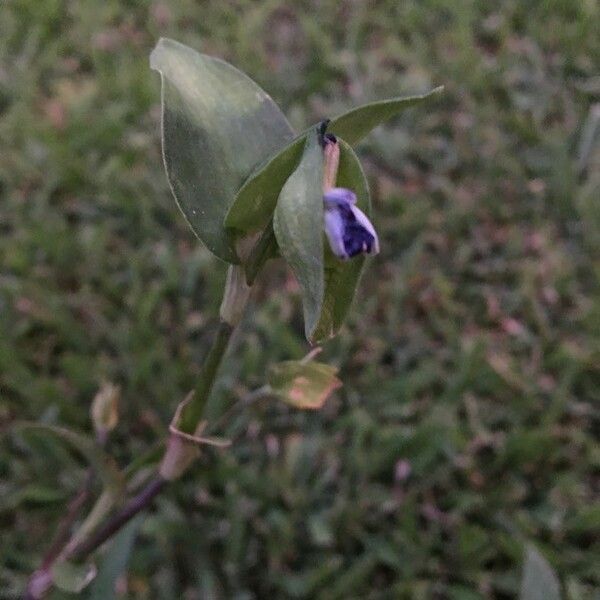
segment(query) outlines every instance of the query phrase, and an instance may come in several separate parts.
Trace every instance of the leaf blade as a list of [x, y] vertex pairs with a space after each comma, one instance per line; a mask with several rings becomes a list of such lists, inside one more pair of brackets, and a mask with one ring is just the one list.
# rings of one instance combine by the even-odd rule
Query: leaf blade
[[342, 382], [337, 377], [338, 368], [322, 363], [303, 360], [299, 361], [287, 361], [270, 366], [268, 376], [268, 383], [274, 393], [286, 403], [296, 408], [315, 410], [321, 408], [332, 392], [342, 386]]
[[238, 262], [223, 221], [238, 189], [256, 166], [280, 148], [293, 137], [292, 129], [281, 111], [269, 96], [251, 79], [224, 61], [201, 54], [186, 46], [168, 38], [161, 38], [150, 56], [150, 67], [161, 74], [162, 88], [161, 96], [163, 155], [168, 180], [177, 203], [194, 232], [216, 256], [228, 262]]
[[320, 314], [324, 291], [323, 232], [323, 203], [322, 199], [323, 155], [316, 131], [313, 131], [307, 138], [302, 158], [297, 168], [288, 179], [282, 189], [275, 209], [273, 226], [278, 245], [282, 254], [292, 269], [300, 285], [302, 293], [305, 327], [307, 339], [314, 328]]
[[412, 96], [391, 98], [362, 105], [334, 118], [329, 124], [328, 131], [346, 140], [351, 146], [359, 142], [374, 128], [386, 120], [391, 118], [403, 110], [441, 93], [444, 86], [440, 86], [426, 93]]
[[263, 229], [272, 217], [281, 189], [297, 165], [301, 157], [307, 134], [305, 132], [296, 138], [254, 172], [242, 186], [238, 192], [234, 201], [225, 218], [225, 226], [233, 230], [246, 233]]

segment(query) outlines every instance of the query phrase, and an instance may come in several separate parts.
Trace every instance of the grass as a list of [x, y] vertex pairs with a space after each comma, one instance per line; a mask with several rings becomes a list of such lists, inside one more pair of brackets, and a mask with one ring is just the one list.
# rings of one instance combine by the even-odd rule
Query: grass
[[[439, 598], [457, 600], [514, 598], [519, 588], [524, 543], [534, 542], [556, 570], [568, 600], [595, 599], [600, 591], [597, 427], [600, 392], [600, 291], [599, 8], [590, 0], [479, 3], [444, 0], [193, 2], [11, 0], [0, 7], [0, 421], [7, 432], [15, 419], [34, 419], [90, 431], [89, 405], [102, 379], [122, 385], [122, 418], [109, 446], [121, 465], [140, 455], [163, 433], [175, 406], [193, 385], [215, 327], [225, 269], [196, 242], [170, 196], [159, 155], [159, 79], [148, 67], [148, 53], [162, 34], [228, 60], [251, 75], [281, 103], [297, 129], [361, 101], [445, 85], [444, 97], [410, 112], [371, 135], [359, 149], [371, 183], [382, 254], [371, 263], [346, 330], [324, 348], [324, 360], [340, 366], [344, 386], [320, 413], [301, 413], [264, 403], [230, 425], [238, 440], [231, 451], [207, 452], [192, 474], [163, 495], [143, 525], [119, 598]], [[0, 598], [14, 598], [39, 561], [66, 503], [85, 479], [85, 465], [49, 440], [6, 436], [0, 452]], [[214, 393], [228, 403], [263, 384], [266, 365], [305, 354], [298, 289], [283, 265], [274, 264], [265, 277]]]

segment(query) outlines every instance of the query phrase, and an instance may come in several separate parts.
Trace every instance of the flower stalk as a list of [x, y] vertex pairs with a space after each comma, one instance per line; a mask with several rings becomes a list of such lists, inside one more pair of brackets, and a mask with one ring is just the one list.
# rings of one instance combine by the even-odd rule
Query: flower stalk
[[199, 380], [194, 391], [187, 400], [180, 404], [175, 414], [165, 452], [156, 474], [137, 495], [131, 498], [119, 509], [94, 530], [81, 537], [79, 530], [67, 541], [65, 533], [61, 533], [62, 540], [65, 544], [62, 551], [53, 544], [53, 555], [45, 560], [43, 566], [32, 574], [23, 597], [27, 600], [39, 600], [45, 597], [52, 587], [51, 566], [57, 561], [82, 561], [116, 533], [135, 516], [150, 506], [155, 498], [169, 482], [181, 477], [199, 455], [199, 442], [225, 446], [214, 439], [199, 437], [207, 424], [201, 420], [205, 404], [211, 392], [220, 366], [225, 355], [233, 333], [243, 314], [251, 289], [246, 282], [243, 267], [231, 265], [229, 269], [220, 311], [221, 321], [212, 345], [204, 362]]
[[209, 439], [200, 437], [207, 424], [202, 419], [204, 408], [214, 385], [217, 373], [226, 352], [232, 335], [243, 315], [250, 293], [251, 288], [247, 284], [243, 266], [231, 265], [228, 270], [224, 294], [220, 310], [220, 323], [212, 346], [204, 362], [201, 374], [195, 389], [178, 408], [171, 424], [167, 448], [159, 469], [160, 476], [168, 481], [180, 478], [199, 455], [199, 446], [205, 443], [213, 443]]

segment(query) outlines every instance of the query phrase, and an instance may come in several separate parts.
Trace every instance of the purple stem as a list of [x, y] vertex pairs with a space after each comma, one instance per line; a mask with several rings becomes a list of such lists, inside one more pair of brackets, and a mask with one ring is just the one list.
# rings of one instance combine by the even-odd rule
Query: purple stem
[[96, 549], [102, 544], [137, 514], [149, 506], [154, 498], [163, 488], [167, 483], [167, 481], [158, 475], [151, 480], [141, 492], [122, 507], [121, 510], [114, 514], [104, 525], [71, 551], [65, 558], [68, 560], [80, 561]]

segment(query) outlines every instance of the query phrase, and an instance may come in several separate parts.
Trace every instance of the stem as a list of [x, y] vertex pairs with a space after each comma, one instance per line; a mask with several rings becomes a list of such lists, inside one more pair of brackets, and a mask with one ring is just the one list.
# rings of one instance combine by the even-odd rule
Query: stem
[[96, 531], [87, 539], [67, 553], [65, 557], [66, 560], [82, 561], [84, 559], [120, 529], [137, 514], [149, 506], [154, 498], [163, 488], [168, 482], [159, 476], [155, 476], [140, 493], [133, 498], [118, 512], [113, 515], [101, 528]]
[[[199, 380], [196, 386], [193, 398], [183, 409], [178, 426], [184, 433], [194, 433], [203, 411], [205, 403], [213, 387], [217, 372], [228, 347], [231, 337], [248, 297], [247, 285], [241, 280], [237, 271], [231, 271], [237, 267], [231, 267], [229, 275], [221, 311], [237, 317], [232, 324], [222, 319], [212, 346], [204, 362]], [[80, 561], [97, 548], [137, 514], [149, 506], [156, 495], [164, 488], [168, 481], [157, 474], [138, 495], [134, 497], [124, 506], [86, 539], [76, 545], [65, 554], [65, 558]]]
[[[43, 598], [52, 586], [51, 565], [57, 560], [66, 560], [81, 561], [94, 551], [117, 532], [136, 515], [148, 507], [169, 481], [157, 473], [148, 483], [141, 492], [132, 498], [118, 511], [110, 517], [97, 529], [80, 541], [77, 540], [77, 533], [71, 538], [71, 542], [65, 545], [63, 527], [59, 528], [57, 543], [52, 545], [49, 561], [44, 560], [44, 566], [32, 574], [24, 595], [25, 600], [37, 600]], [[250, 288], [246, 283], [242, 267], [230, 266], [221, 311], [221, 321], [212, 346], [204, 362], [199, 380], [192, 399], [183, 409], [178, 426], [182, 432], [193, 434], [202, 416], [204, 406], [213, 387], [218, 370], [228, 347], [233, 332], [242, 315], [249, 296]], [[80, 508], [83, 501], [78, 497], [74, 503], [74, 509]], [[69, 509], [65, 520], [70, 522], [73, 518]], [[59, 540], [64, 546], [57, 555]]]
[[94, 479], [94, 472], [90, 469], [87, 473], [85, 481], [81, 489], [68, 505], [66, 515], [59, 524], [57, 531], [42, 563], [41, 569], [48, 569], [57, 558], [69, 539], [71, 527], [77, 518], [79, 512], [89, 497], [91, 493], [92, 484]]
[[220, 309], [221, 320], [217, 334], [209, 353], [205, 360], [200, 377], [193, 396], [187, 405], [183, 408], [178, 425], [179, 430], [185, 433], [194, 434], [202, 415], [205, 404], [214, 384], [217, 372], [228, 346], [232, 333], [242, 317], [250, 294], [250, 286], [246, 283], [243, 265], [229, 265], [223, 298]]
[[69, 540], [70, 532], [71, 528], [84, 504], [91, 494], [91, 489], [94, 478], [94, 474], [93, 470], [89, 469], [84, 483], [82, 487], [75, 497], [71, 500], [67, 508], [67, 512], [59, 524], [57, 531], [40, 567], [30, 576], [23, 598], [25, 600], [37, 600], [43, 597], [50, 588], [52, 584], [52, 576], [50, 570]]
[[228, 346], [234, 327], [228, 323], [222, 321], [219, 326], [214, 342], [205, 360], [199, 380], [196, 386], [194, 395], [191, 401], [186, 405], [182, 411], [181, 418], [179, 425], [180, 430], [186, 433], [193, 433], [201, 417], [205, 403], [213, 387], [217, 371], [221, 363]]
[[[186, 433], [193, 433], [201, 417], [205, 402], [213, 387], [217, 372], [227, 349], [230, 339], [235, 327], [225, 321], [221, 321], [213, 344], [203, 365], [201, 374], [192, 400], [182, 411], [179, 428]], [[149, 506], [154, 498], [165, 486], [169, 482], [157, 474], [139, 494], [134, 497], [89, 537], [66, 554], [65, 558], [80, 561], [96, 549], [136, 515]]]
[[[80, 561], [96, 549], [136, 515], [149, 506], [154, 498], [167, 485], [167, 480], [158, 475], [146, 485], [140, 493], [133, 498], [98, 529], [65, 555], [66, 560]], [[212, 389], [218, 369], [221, 363], [229, 343], [234, 327], [228, 323], [221, 321], [216, 337], [203, 365], [201, 375], [195, 390], [194, 400], [187, 405], [181, 416], [180, 427], [183, 432], [193, 432], [202, 415], [204, 404]]]

